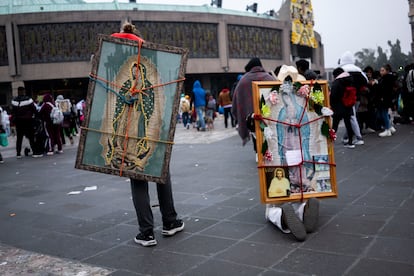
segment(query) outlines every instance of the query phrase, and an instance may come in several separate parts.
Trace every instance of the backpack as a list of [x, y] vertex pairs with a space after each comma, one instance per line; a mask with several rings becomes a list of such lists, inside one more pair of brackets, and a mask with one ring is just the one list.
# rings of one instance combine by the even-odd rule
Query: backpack
[[407, 91], [410, 93], [414, 93], [414, 69], [411, 69], [407, 75], [406, 80]]
[[47, 102], [52, 108], [50, 115], [50, 117], [54, 125], [58, 125], [62, 124], [63, 120], [64, 120], [64, 116], [62, 111], [56, 106], [55, 106], [49, 102]]
[[190, 108], [189, 103], [185, 100], [186, 101], [182, 101], [181, 106], [181, 111], [184, 112], [189, 112]]
[[357, 99], [356, 92], [357, 92], [355, 87], [351, 86], [346, 86], [344, 90], [344, 93], [342, 98], [342, 102], [345, 107], [351, 107], [354, 105], [355, 105]]

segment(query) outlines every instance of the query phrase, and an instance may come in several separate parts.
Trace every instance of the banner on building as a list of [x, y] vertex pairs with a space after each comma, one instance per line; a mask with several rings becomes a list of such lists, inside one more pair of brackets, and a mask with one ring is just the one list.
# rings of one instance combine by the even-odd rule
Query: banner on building
[[290, 8], [292, 25], [292, 33], [291, 40], [292, 44], [306, 46], [314, 48], [318, 48], [318, 44], [315, 38], [313, 29], [314, 27], [313, 10], [311, 0], [291, 0], [291, 4]]

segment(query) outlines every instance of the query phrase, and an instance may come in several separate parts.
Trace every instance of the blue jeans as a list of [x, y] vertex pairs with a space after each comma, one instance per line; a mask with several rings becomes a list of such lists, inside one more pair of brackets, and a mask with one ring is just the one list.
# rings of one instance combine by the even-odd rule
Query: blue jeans
[[196, 111], [198, 120], [198, 127], [202, 129], [205, 129], [206, 128], [205, 124], [204, 115], [205, 106], [195, 107]]
[[391, 125], [390, 124], [390, 120], [388, 112], [388, 108], [384, 108], [380, 107], [378, 111], [380, 119], [382, 120], [384, 127], [386, 130], [390, 129]]

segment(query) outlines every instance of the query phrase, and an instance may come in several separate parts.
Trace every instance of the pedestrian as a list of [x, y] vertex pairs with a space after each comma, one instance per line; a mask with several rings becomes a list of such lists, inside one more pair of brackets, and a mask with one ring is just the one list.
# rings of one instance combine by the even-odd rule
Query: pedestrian
[[194, 104], [195, 111], [197, 115], [197, 130], [202, 131], [206, 131], [206, 127], [205, 122], [204, 115], [206, 104], [206, 93], [201, 84], [199, 80], [196, 80], [193, 85], [192, 101]]
[[[243, 147], [250, 139], [251, 131], [248, 127], [246, 120], [249, 115], [253, 114], [253, 100], [252, 81], [270, 81], [275, 80], [263, 67], [260, 59], [256, 57], [251, 59], [246, 65], [245, 68], [246, 73], [242, 77], [238, 83], [235, 89], [233, 97], [232, 106], [232, 112], [233, 116], [237, 119], [238, 125], [238, 133], [242, 140]], [[252, 133], [253, 144], [255, 152], [257, 152], [256, 147], [255, 137]]]
[[14, 124], [15, 124], [17, 136], [16, 143], [16, 156], [19, 160], [22, 156], [21, 154], [23, 137], [26, 137], [29, 141], [31, 149], [35, 148], [34, 147], [34, 134], [33, 121], [37, 110], [33, 99], [26, 95], [26, 91], [24, 87], [18, 87], [18, 96], [12, 100], [12, 119]]
[[181, 99], [180, 104], [180, 109], [182, 118], [182, 122], [185, 128], [189, 129], [190, 123], [190, 114], [189, 116], [190, 108], [190, 103], [189, 98], [191, 98], [187, 95], [186, 95]]
[[[7, 134], [6, 127], [7, 127], [6, 122], [4, 118], [5, 115], [4, 115], [2, 107], [0, 107], [0, 142], [0, 146], [6, 147], [8, 144], [8, 139], [7, 141], [9, 135]], [[0, 164], [4, 163], [4, 161], [1, 152], [0, 153]]]
[[40, 109], [39, 113], [42, 120], [44, 124], [46, 133], [48, 138], [46, 147], [47, 155], [52, 156], [54, 153], [55, 147], [57, 147], [56, 153], [63, 153], [62, 143], [61, 130], [61, 124], [55, 124], [52, 120], [51, 115], [52, 111], [55, 106], [55, 103], [52, 96], [49, 94], [45, 94], [43, 98], [43, 103]]
[[[368, 79], [364, 72], [363, 72], [361, 68], [355, 65], [355, 59], [350, 51], [344, 52], [339, 60], [339, 65], [344, 71], [349, 73], [352, 77], [352, 81], [357, 91], [357, 99], [356, 103], [353, 108], [353, 112], [351, 116], [351, 124], [355, 138], [352, 142], [355, 145], [363, 145], [364, 143], [358, 121], [356, 115], [356, 110], [358, 110], [360, 102], [360, 95], [361, 91], [365, 90], [368, 84]], [[344, 144], [347, 144], [349, 137], [346, 137], [346, 133], [343, 139]]]
[[389, 114], [391, 111], [393, 104], [393, 91], [396, 78], [393, 74], [391, 66], [388, 64], [384, 64], [380, 69], [380, 74], [381, 76], [378, 82], [376, 100], [376, 105], [378, 109], [378, 115], [382, 122], [383, 132], [379, 133], [379, 137], [388, 137], [393, 135], [396, 131], [392, 124]]
[[334, 80], [331, 87], [330, 100], [331, 107], [333, 111], [333, 123], [332, 127], [337, 133], [339, 122], [343, 119], [347, 131], [348, 143], [345, 144], [345, 147], [350, 148], [355, 148], [355, 146], [352, 142], [353, 132], [351, 124], [351, 116], [353, 112], [352, 107], [348, 107], [344, 105], [342, 100], [346, 87], [352, 86], [352, 78], [348, 72], [344, 72], [343, 68], [337, 67], [333, 72]]
[[69, 99], [65, 99], [62, 95], [58, 95], [55, 102], [56, 106], [61, 110], [64, 117], [61, 129], [61, 132], [62, 144], [66, 144], [65, 141], [65, 136], [69, 138], [71, 144], [73, 145], [74, 143], [71, 127], [72, 113], [72, 105]]
[[209, 94], [207, 97], [208, 99], [206, 109], [206, 113], [205, 120], [208, 131], [214, 129], [214, 121], [216, 114], [216, 107], [217, 109], [216, 101], [213, 95]]
[[219, 105], [223, 108], [224, 112], [224, 124], [226, 129], [228, 126], [228, 120], [230, 116], [231, 127], [235, 127], [235, 122], [233, 116], [231, 112], [232, 106], [232, 99], [230, 94], [230, 90], [228, 88], [224, 88], [220, 91], [218, 101]]
[[306, 80], [315, 80], [317, 79], [317, 75], [314, 71], [310, 70], [310, 65], [308, 61], [304, 59], [299, 59], [301, 60], [296, 61], [296, 66], [299, 74], [303, 76]]
[[[136, 213], [139, 226], [139, 232], [134, 239], [134, 242], [145, 247], [154, 246], [158, 243], [154, 235], [154, 223], [153, 214], [151, 208], [150, 199], [148, 191], [148, 181], [138, 179], [130, 178], [132, 199]], [[177, 214], [174, 205], [172, 190], [170, 173], [169, 172], [165, 184], [156, 183], [156, 186], [160, 209], [162, 217], [163, 228], [161, 234], [165, 236], [172, 236], [184, 229], [184, 222], [177, 218]], [[126, 21], [122, 28], [122, 32], [112, 34], [112, 36], [136, 41], [140, 44], [145, 41], [137, 35], [138, 33], [134, 25]]]

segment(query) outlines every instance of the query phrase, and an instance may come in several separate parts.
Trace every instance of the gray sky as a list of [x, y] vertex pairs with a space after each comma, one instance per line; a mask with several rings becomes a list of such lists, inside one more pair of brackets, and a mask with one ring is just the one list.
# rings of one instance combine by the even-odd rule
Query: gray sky
[[[337, 61], [343, 52], [348, 50], [354, 53], [364, 48], [375, 49], [380, 45], [385, 51], [389, 49], [387, 42], [389, 39], [394, 44], [398, 38], [401, 43], [402, 52], [407, 54], [411, 49], [410, 45], [412, 40], [408, 16], [408, 0], [312, 0], [314, 13], [315, 29], [321, 35], [325, 50], [325, 67], [337, 67]], [[258, 3], [258, 13], [264, 13], [272, 9], [279, 10], [283, 0], [222, 0], [222, 8], [227, 9], [246, 11], [246, 6], [255, 2]], [[178, 5], [210, 5], [211, 0], [135, 0], [139, 3], [165, 4]], [[88, 2], [112, 2], [112, 0], [85, 0]], [[119, 0], [119, 2], [128, 2], [128, 0]]]

